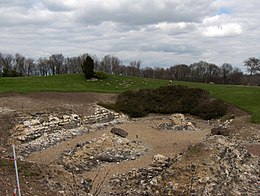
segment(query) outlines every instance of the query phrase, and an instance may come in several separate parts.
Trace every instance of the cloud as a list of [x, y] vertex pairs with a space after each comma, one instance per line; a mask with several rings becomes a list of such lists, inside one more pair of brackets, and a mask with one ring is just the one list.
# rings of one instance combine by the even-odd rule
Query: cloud
[[227, 23], [229, 24], [225, 24], [217, 26], [212, 26], [206, 27], [206, 28], [203, 33], [205, 36], [212, 37], [218, 37], [231, 36], [238, 35], [242, 33], [242, 29], [240, 25], [239, 24], [231, 23]]
[[48, 11], [59, 12], [66, 12], [71, 11], [75, 9], [75, 3], [74, 5], [73, 1], [65, 0], [42, 0], [42, 5], [44, 5], [46, 9], [50, 10]]
[[204, 14], [212, 11], [208, 4], [208, 0], [198, 0], [195, 4], [191, 1], [187, 0], [180, 1], [164, 0], [159, 1], [155, 0], [135, 0], [127, 1], [129, 0], [106, 1], [95, 1], [91, 0], [81, 4], [79, 10], [76, 15], [78, 22], [85, 24], [97, 24], [103, 21], [110, 21], [132, 25], [143, 25], [156, 24], [162, 22], [183, 22], [198, 21], [202, 18]]
[[194, 1], [188, 0], [105, 0], [41, 0], [37, 1], [31, 0], [24, 1], [16, 0], [2, 0], [0, 10], [0, 52], [21, 53], [29, 57], [37, 58], [41, 56], [48, 56], [54, 53], [62, 53], [67, 56], [79, 55], [86, 52], [94, 54], [100, 57], [107, 54], [116, 55], [124, 62], [141, 59], [143, 66], [168, 66], [177, 63], [184, 63], [189, 64], [201, 60], [205, 60], [220, 65], [225, 62], [242, 67], [244, 59], [253, 56], [259, 57], [260, 45], [255, 43], [260, 42], [260, 14], [258, 10], [260, 6], [260, 1], [254, 0], [247, 2], [240, 0], [198, 0]]

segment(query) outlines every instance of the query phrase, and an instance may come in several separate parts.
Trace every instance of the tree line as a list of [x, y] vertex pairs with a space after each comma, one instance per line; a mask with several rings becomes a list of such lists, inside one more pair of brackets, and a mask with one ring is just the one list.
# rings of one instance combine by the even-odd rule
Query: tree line
[[29, 58], [17, 53], [16, 55], [0, 53], [0, 76], [5, 77], [28, 76], [44, 76], [60, 74], [82, 73], [82, 65], [88, 56], [94, 61], [94, 70], [98, 72], [103, 72], [109, 74], [118, 74], [128, 76], [146, 77], [150, 78], [175, 80], [211, 83], [232, 84], [246, 84], [259, 85], [260, 83], [259, 75], [260, 69], [260, 59], [253, 57], [249, 58], [244, 61], [244, 65], [247, 69], [249, 75], [245, 75], [239, 68], [235, 67], [228, 63], [225, 63], [220, 66], [204, 61], [200, 61], [189, 65], [181, 64], [174, 65], [167, 68], [157, 67], [141, 67], [141, 60], [131, 61], [128, 65], [124, 65], [118, 57], [110, 55], [106, 55], [100, 59], [96, 56], [85, 53], [81, 55], [73, 57], [66, 57], [62, 54], [53, 54], [48, 57], [41, 57], [37, 59]]

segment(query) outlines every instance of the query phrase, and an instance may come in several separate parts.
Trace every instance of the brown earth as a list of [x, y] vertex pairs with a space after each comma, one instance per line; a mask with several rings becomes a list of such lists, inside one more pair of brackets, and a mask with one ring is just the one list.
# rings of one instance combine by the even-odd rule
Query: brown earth
[[[205, 140], [206, 136], [210, 134], [211, 128], [218, 125], [220, 121], [204, 121], [191, 116], [188, 116], [191, 121], [196, 123], [196, 125], [199, 129], [195, 131], [163, 131], [156, 129], [156, 126], [161, 123], [169, 122], [169, 115], [151, 115], [144, 118], [132, 120], [126, 123], [120, 124], [115, 126], [123, 129], [129, 133], [127, 139], [139, 141], [148, 148], [148, 152], [143, 156], [135, 160], [127, 161], [123, 161], [117, 164], [106, 164], [91, 171], [85, 172], [81, 175], [76, 177], [72, 176], [56, 163], [62, 152], [73, 147], [79, 143], [101, 137], [104, 133], [108, 133], [112, 126], [109, 127], [65, 141], [59, 143], [55, 146], [38, 152], [33, 153], [24, 161], [18, 161], [20, 174], [22, 195], [67, 195], [68, 191], [71, 195], [77, 195], [77, 187], [75, 181], [79, 180], [83, 177], [92, 179], [96, 177], [93, 187], [94, 190], [101, 189], [100, 195], [105, 195], [109, 192], [108, 184], [108, 180], [111, 176], [125, 172], [135, 168], [146, 167], [151, 161], [153, 156], [157, 154], [162, 154], [172, 158], [180, 153], [184, 152], [190, 146]], [[0, 114], [0, 157], [11, 157], [11, 147], [9, 142], [10, 136], [10, 132], [15, 122], [17, 112], [38, 111], [72, 111], [77, 114], [82, 115], [88, 115], [93, 114], [92, 105], [98, 102], [114, 102], [117, 96], [116, 94], [82, 93], [57, 93], [52, 92], [42, 93], [30, 93], [26, 94], [6, 93], [0, 95], [0, 108], [3, 108]], [[250, 139], [259, 135], [260, 126], [250, 123], [250, 116], [246, 113], [238, 109], [232, 107], [230, 110], [234, 119], [230, 124], [233, 134], [244, 143], [248, 150], [259, 157], [260, 152], [259, 143], [251, 142]], [[15, 177], [12, 162], [1, 158], [0, 167], [0, 195], [10, 195], [15, 186]], [[55, 186], [53, 190], [47, 188], [47, 179], [53, 181]], [[67, 192], [60, 188], [61, 184], [66, 184], [68, 189]], [[11, 113], [9, 110], [15, 110]]]

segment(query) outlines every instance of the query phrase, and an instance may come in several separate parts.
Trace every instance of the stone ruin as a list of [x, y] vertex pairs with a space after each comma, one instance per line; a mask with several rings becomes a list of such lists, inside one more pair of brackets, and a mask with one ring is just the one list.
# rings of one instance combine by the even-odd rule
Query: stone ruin
[[[110, 195], [163, 195], [167, 196], [176, 195], [259, 195], [259, 170], [260, 172], [259, 158], [251, 154], [237, 141], [221, 135], [215, 135], [207, 138], [207, 140], [190, 147], [187, 152], [177, 155], [172, 159], [159, 154], [154, 156], [152, 162], [148, 167], [130, 170], [129, 172], [112, 176], [109, 181], [111, 189]], [[197, 157], [191, 161], [189, 157]]]
[[141, 156], [145, 154], [148, 149], [144, 146], [138, 141], [134, 140], [130, 140], [126, 138], [119, 136], [116, 134], [110, 132], [104, 134], [98, 138], [92, 139], [94, 140], [83, 142], [85, 143], [78, 144], [73, 148], [68, 150], [61, 155], [58, 164], [62, 164], [67, 171], [76, 173], [80, 173], [91, 170], [94, 168], [106, 163], [118, 163], [125, 160], [134, 160]]
[[176, 114], [172, 114], [170, 118], [170, 122], [164, 123], [160, 123], [162, 124], [157, 125], [157, 128], [161, 130], [171, 130], [178, 131], [193, 130], [197, 130], [197, 129], [194, 122], [188, 121], [187, 117], [186, 119], [184, 115], [185, 114], [178, 113], [174, 113]]
[[32, 152], [42, 150], [55, 145], [60, 142], [77, 136], [104, 128], [110, 125], [115, 125], [119, 123], [122, 123], [128, 120], [127, 116], [109, 110], [100, 106], [96, 105], [93, 109], [94, 111], [93, 115], [87, 116], [80, 116], [72, 112], [53, 112], [43, 111], [24, 113], [19, 113], [18, 122], [14, 127], [12, 131], [13, 132], [12, 137], [15, 141], [15, 143], [19, 144], [20, 154], [24, 157], [28, 156]]

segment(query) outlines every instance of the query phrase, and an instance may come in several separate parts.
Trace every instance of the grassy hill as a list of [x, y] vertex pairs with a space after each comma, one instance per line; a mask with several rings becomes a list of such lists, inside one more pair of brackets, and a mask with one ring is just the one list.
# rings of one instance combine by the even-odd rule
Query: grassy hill
[[5, 78], [0, 78], [0, 92], [19, 92], [23, 93], [28, 92], [51, 91], [66, 92], [104, 92], [119, 93], [128, 90], [143, 88], [156, 88], [163, 85], [165, 85], [169, 82], [165, 80], [160, 80], [146, 79], [135, 77], [130, 77], [110, 75], [107, 79], [98, 81], [85, 81], [84, 75], [78, 74], [71, 74], [69, 75], [59, 75], [40, 77], [27, 77]]
[[[110, 75], [107, 79], [99, 81], [86, 81], [83, 75], [77, 74], [72, 74], [70, 75], [59, 75], [43, 77], [28, 77], [6, 78], [0, 78], [0, 93], [7, 92], [18, 92], [22, 93], [31, 92], [47, 91], [70, 92], [95, 92], [120, 93], [129, 90], [144, 88], [157, 88], [161, 86], [169, 84], [169, 81], [165, 80], [158, 80], [145, 78], [118, 76]], [[260, 123], [260, 88], [258, 87], [237, 86], [231, 85], [213, 85], [209, 84], [175, 81], [174, 84], [187, 85], [185, 86], [200, 88], [207, 90], [215, 97], [230, 103], [248, 112], [252, 113], [252, 121], [256, 123]]]

